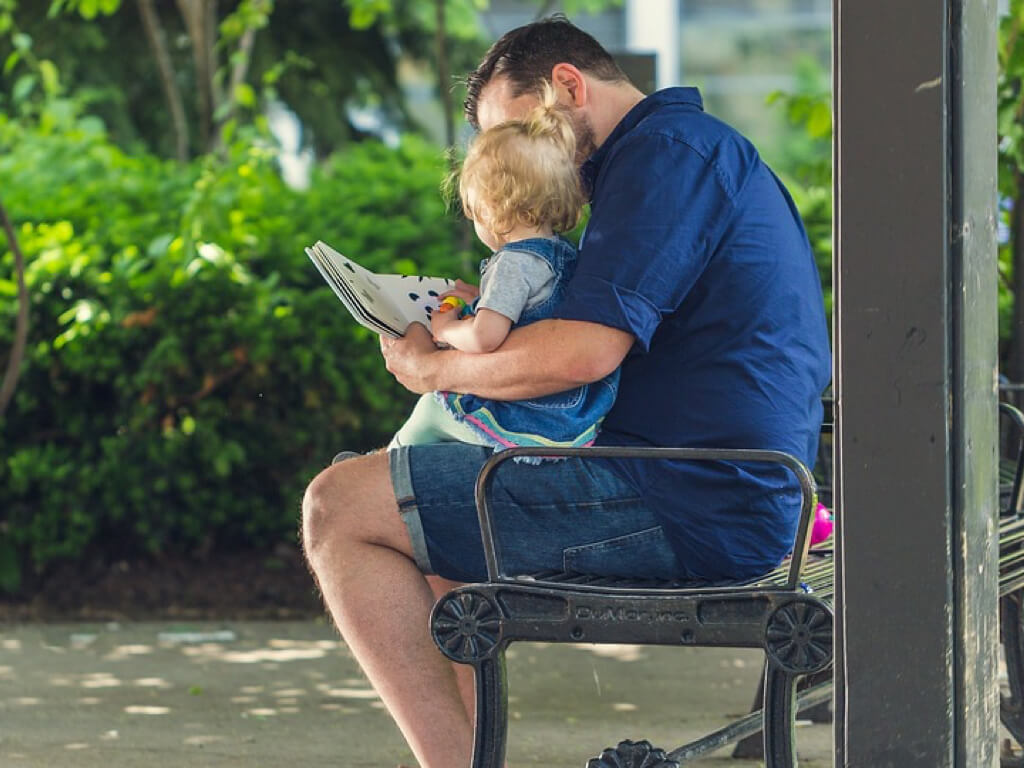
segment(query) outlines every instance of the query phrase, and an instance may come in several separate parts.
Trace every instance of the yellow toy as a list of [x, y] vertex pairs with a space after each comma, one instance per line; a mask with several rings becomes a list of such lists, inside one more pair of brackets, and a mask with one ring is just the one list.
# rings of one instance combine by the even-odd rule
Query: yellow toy
[[445, 313], [454, 309], [461, 312], [466, 306], [466, 302], [457, 296], [449, 296], [441, 301], [437, 311], [440, 313]]

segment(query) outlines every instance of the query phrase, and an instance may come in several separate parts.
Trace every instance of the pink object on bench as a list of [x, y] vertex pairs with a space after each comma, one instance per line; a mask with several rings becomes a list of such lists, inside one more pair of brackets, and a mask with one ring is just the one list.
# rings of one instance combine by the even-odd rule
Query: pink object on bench
[[818, 503], [811, 533], [810, 545], [813, 546], [827, 540], [833, 531], [834, 525], [832, 515], [828, 508], [824, 504]]

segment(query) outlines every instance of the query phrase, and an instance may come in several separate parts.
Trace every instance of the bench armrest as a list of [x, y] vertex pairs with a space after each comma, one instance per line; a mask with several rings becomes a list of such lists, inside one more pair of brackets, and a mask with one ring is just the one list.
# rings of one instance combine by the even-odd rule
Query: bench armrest
[[787, 587], [796, 591], [807, 554], [811, 528], [816, 506], [816, 488], [813, 476], [803, 463], [789, 454], [780, 451], [744, 449], [681, 448], [619, 446], [600, 446], [596, 447], [576, 448], [516, 447], [495, 453], [481, 468], [476, 482], [475, 497], [489, 581], [505, 581], [511, 579], [502, 569], [489, 502], [489, 492], [496, 468], [502, 463], [520, 456], [558, 458], [614, 458], [667, 459], [701, 461], [738, 461], [780, 464], [789, 469], [799, 482], [802, 496], [802, 507], [787, 580]]

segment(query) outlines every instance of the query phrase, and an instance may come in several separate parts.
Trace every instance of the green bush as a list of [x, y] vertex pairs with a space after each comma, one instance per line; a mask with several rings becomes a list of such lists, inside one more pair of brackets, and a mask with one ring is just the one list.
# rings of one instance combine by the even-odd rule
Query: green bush
[[[303, 254], [303, 247], [321, 238], [372, 269], [463, 276], [475, 258], [465, 250], [472, 243], [454, 214], [447, 214], [438, 190], [445, 166], [440, 150], [412, 137], [395, 150], [376, 143], [353, 144], [317, 169], [309, 192], [294, 191], [281, 182], [272, 153], [255, 141], [241, 142], [221, 156], [182, 166], [145, 155], [127, 155], [110, 142], [98, 121], [68, 116], [60, 131], [42, 121], [33, 131], [0, 117], [0, 188], [28, 262], [27, 278], [32, 301], [29, 345], [15, 398], [0, 425], [0, 585], [12, 590], [63, 558], [113, 559], [149, 553], [196, 553], [247, 547], [267, 548], [293, 538], [304, 484], [340, 449], [365, 450], [385, 443], [414, 399], [385, 372], [375, 336], [355, 324]], [[0, 235], [0, 349], [10, 349], [17, 303], [12, 251]]]

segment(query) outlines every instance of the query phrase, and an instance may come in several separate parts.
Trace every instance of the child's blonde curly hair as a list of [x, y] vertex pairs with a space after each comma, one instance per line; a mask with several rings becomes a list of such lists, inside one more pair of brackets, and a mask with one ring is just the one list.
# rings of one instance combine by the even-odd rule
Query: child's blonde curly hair
[[517, 226], [539, 227], [550, 226], [555, 233], [573, 230], [580, 218], [584, 201], [575, 159], [576, 139], [570, 115], [557, 101], [553, 88], [546, 83], [541, 102], [524, 119], [506, 121], [483, 132], [473, 141], [464, 160], [459, 178], [459, 193], [464, 212], [469, 219], [477, 221], [499, 236], [507, 234]]

